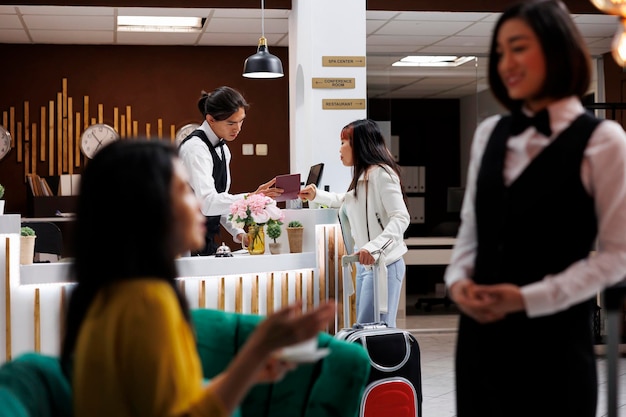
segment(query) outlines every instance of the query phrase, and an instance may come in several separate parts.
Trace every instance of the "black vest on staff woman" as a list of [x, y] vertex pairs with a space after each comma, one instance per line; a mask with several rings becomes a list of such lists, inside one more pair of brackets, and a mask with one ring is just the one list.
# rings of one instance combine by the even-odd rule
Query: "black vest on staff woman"
[[[223, 149], [224, 143], [223, 139], [215, 146], [211, 143], [205, 132], [200, 129], [196, 129], [180, 143], [179, 147], [191, 138], [195, 136], [200, 138], [207, 146], [211, 154], [213, 161], [213, 170], [212, 174], [217, 192], [221, 193], [226, 190], [227, 178], [226, 163]], [[219, 235], [220, 221], [221, 216], [206, 216], [206, 225], [205, 246], [201, 251], [193, 253], [195, 255], [211, 255], [215, 254], [218, 246], [215, 241], [215, 236]], [[219, 146], [222, 158], [219, 157], [216, 150]]]
[[[478, 242], [473, 279], [478, 284], [511, 283], [522, 286], [541, 280], [547, 275], [559, 273], [574, 263], [589, 256], [597, 231], [594, 201], [584, 188], [580, 172], [585, 150], [590, 137], [599, 120], [588, 114], [583, 114], [538, 154], [511, 184], [505, 185], [503, 176], [511, 119], [504, 116], [494, 130], [485, 148], [476, 183], [475, 210]], [[596, 396], [596, 374], [591, 321], [594, 300], [589, 299], [555, 314], [530, 318], [523, 312], [508, 315], [502, 320], [488, 324], [481, 324], [462, 314], [459, 325], [456, 363], [458, 416], [463, 417], [578, 416], [595, 416]], [[536, 400], [547, 397], [551, 400], [543, 402]]]

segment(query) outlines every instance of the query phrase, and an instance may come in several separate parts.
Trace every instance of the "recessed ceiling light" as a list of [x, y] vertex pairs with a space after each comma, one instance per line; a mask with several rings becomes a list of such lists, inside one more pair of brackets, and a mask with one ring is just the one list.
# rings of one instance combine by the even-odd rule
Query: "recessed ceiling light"
[[393, 63], [392, 66], [406, 66], [429, 67], [456, 67], [468, 62], [476, 59], [477, 58], [474, 56], [407, 56], [398, 61]]
[[118, 16], [117, 21], [117, 27], [118, 31], [130, 31], [153, 32], [197, 32], [201, 30], [204, 22], [204, 18], [194, 17], [179, 17], [157, 16]]

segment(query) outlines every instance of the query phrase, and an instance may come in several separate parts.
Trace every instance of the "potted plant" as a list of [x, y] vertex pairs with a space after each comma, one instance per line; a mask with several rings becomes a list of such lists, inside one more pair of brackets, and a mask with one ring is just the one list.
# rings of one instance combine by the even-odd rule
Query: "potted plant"
[[269, 238], [273, 239], [273, 243], [269, 243], [270, 254], [280, 254], [281, 244], [276, 241], [277, 238], [281, 236], [282, 232], [281, 226], [283, 222], [277, 221], [273, 223], [267, 225], [267, 233]]
[[20, 230], [20, 264], [24, 265], [33, 263], [34, 255], [34, 251], [36, 235], [34, 229], [27, 226], [23, 226]]
[[302, 251], [303, 226], [301, 222], [297, 220], [293, 220], [288, 223], [287, 231], [290, 250], [290, 253], [301, 253]]
[[1, 183], [0, 186], [0, 215], [4, 214], [5, 200], [3, 199], [4, 193], [5, 190], [3, 185]]

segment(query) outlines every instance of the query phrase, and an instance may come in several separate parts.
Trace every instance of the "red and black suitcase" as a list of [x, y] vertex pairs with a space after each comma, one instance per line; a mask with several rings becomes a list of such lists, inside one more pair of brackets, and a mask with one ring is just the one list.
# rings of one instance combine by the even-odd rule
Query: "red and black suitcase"
[[[375, 316], [379, 322], [367, 324], [356, 324], [349, 328], [343, 328], [334, 336], [339, 339], [361, 344], [367, 351], [370, 358], [371, 368], [370, 376], [361, 403], [359, 417], [421, 417], [422, 394], [421, 387], [421, 364], [419, 344], [415, 337], [409, 332], [395, 328], [388, 328], [386, 324], [380, 322], [380, 313], [377, 300], [378, 294], [377, 288], [378, 270], [375, 265], [374, 270], [374, 307], [376, 311]], [[349, 264], [358, 260], [358, 256], [343, 256], [342, 263], [344, 270], [344, 276], [349, 276]], [[348, 293], [344, 291], [345, 296], [344, 305], [347, 304]]]

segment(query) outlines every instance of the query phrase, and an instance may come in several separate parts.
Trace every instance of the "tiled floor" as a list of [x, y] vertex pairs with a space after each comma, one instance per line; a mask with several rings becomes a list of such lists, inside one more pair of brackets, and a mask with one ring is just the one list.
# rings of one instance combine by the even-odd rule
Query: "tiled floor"
[[[423, 403], [422, 408], [422, 417], [456, 417], [453, 360], [456, 337], [456, 331], [458, 316], [453, 314], [445, 315], [409, 315], [405, 321], [398, 321], [398, 326], [410, 330], [416, 337], [420, 345], [421, 357]], [[600, 353], [597, 360], [599, 379], [599, 400], [597, 417], [607, 417], [606, 394], [607, 390], [606, 375], [606, 361]], [[619, 366], [619, 394], [618, 403], [619, 409], [618, 416], [626, 416], [626, 358], [622, 355]]]

